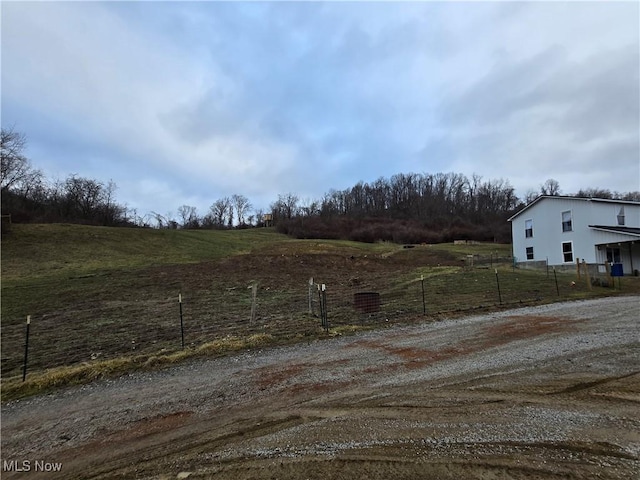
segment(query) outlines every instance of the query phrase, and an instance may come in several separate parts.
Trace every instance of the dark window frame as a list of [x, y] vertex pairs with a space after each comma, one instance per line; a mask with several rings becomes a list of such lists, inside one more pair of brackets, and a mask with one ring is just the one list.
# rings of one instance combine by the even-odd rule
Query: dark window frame
[[[573, 231], [572, 218], [572, 210], [567, 210], [569, 211], [564, 211], [561, 213], [562, 221], [562, 231], [565, 232], [569, 232]], [[568, 220], [565, 220], [565, 214], [568, 214]]]
[[527, 219], [529, 220], [525, 220], [525, 238], [532, 238], [533, 236], [533, 220], [531, 219]]
[[625, 226], [625, 215], [624, 206], [625, 205], [621, 206], [619, 211], [617, 215], [617, 220], [618, 226]]

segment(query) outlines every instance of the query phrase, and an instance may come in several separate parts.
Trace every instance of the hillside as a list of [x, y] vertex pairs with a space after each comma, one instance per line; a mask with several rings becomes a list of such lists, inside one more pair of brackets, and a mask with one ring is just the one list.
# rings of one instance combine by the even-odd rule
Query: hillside
[[221, 230], [179, 230], [105, 227], [70, 224], [13, 224], [11, 232], [2, 238], [2, 275], [4, 280], [62, 275], [75, 275], [107, 270], [148, 267], [153, 265], [184, 264], [219, 259], [230, 255], [248, 252], [260, 246], [281, 242], [287, 242], [288, 238], [269, 229]]
[[[400, 323], [432, 321], [458, 312], [615, 294], [619, 291], [602, 288], [587, 289], [585, 284], [571, 285], [571, 273], [552, 277], [541, 272], [513, 270], [509, 256], [511, 246], [491, 243], [460, 245], [451, 244], [404, 246], [385, 242], [369, 243], [331, 240], [293, 239], [269, 229], [224, 230], [157, 230], [53, 224], [45, 225], [16, 225], [2, 240], [2, 369], [3, 397], [26, 394], [71, 382], [86, 382], [96, 378], [173, 363], [192, 356], [215, 355], [265, 345], [305, 341]], [[31, 316], [27, 382], [22, 383], [26, 315]], [[355, 300], [358, 295], [376, 299], [369, 307]], [[317, 289], [326, 284], [325, 300]]]

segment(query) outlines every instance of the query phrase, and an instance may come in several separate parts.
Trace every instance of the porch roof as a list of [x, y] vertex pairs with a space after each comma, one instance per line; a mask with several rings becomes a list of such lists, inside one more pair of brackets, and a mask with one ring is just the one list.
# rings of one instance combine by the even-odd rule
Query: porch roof
[[634, 227], [615, 226], [595, 225], [589, 225], [590, 228], [597, 230], [615, 233], [624, 235], [630, 237], [629, 240], [633, 240], [640, 237], [640, 228]]

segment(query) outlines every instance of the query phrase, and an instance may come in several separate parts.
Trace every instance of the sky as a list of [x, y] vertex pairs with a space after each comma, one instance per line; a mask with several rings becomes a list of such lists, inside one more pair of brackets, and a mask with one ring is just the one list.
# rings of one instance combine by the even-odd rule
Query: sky
[[33, 2], [1, 1], [1, 124], [27, 135], [27, 156], [49, 179], [63, 179], [72, 174], [117, 184], [116, 200], [142, 216], [151, 212], [174, 215], [181, 205], [195, 206], [202, 216], [217, 199], [235, 194], [245, 195], [256, 209], [266, 209], [282, 194], [293, 193], [303, 200], [320, 199], [325, 193], [400, 173], [456, 173], [509, 182], [521, 198], [551, 178], [557, 180], [564, 195], [586, 188], [602, 188], [620, 192], [640, 191], [640, 2], [620, 2]]

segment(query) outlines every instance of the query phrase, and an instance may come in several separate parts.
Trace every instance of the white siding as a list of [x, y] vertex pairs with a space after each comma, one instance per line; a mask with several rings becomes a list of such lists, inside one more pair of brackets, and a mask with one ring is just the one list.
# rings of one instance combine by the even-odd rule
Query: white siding
[[[629, 241], [629, 237], [622, 234], [610, 233], [595, 230], [588, 225], [618, 226], [617, 217], [621, 207], [621, 203], [592, 201], [588, 199], [553, 197], [551, 198], [542, 198], [512, 219], [513, 253], [519, 263], [527, 260], [526, 251], [527, 247], [533, 247], [534, 253], [533, 261], [548, 261], [550, 265], [565, 265], [569, 263], [564, 261], [562, 246], [563, 242], [572, 242], [573, 250], [573, 264], [578, 257], [589, 263], [602, 262], [602, 254], [596, 247], [600, 244]], [[640, 205], [624, 203], [625, 227], [640, 227]], [[562, 215], [564, 211], [572, 211], [572, 231], [563, 232], [562, 223]], [[533, 221], [533, 237], [525, 238], [525, 223], [528, 219]]]

